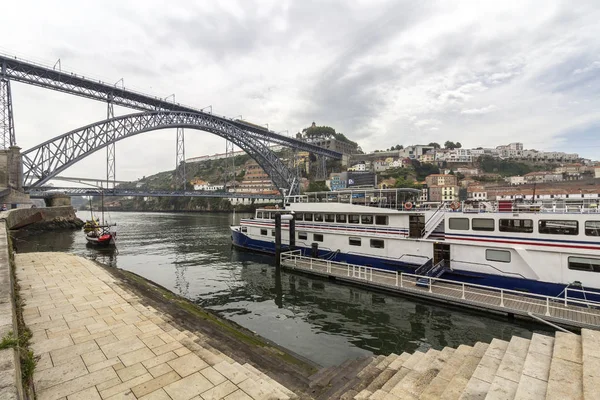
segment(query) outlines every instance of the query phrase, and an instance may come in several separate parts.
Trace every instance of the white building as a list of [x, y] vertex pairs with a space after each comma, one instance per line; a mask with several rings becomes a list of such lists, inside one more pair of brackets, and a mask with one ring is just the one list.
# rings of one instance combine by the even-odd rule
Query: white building
[[193, 182], [194, 186], [194, 190], [199, 191], [215, 191], [222, 190], [224, 189], [224, 185], [212, 184], [205, 181], [199, 180], [197, 180]]
[[525, 177], [521, 176], [513, 176], [506, 178], [506, 179], [510, 185], [522, 185], [526, 183], [526, 181]]

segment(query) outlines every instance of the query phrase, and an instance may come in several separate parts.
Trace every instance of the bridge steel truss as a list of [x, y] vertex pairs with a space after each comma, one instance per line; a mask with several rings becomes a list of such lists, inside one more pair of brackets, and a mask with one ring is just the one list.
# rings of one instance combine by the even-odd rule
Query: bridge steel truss
[[278, 134], [264, 127], [241, 120], [218, 116], [211, 113], [205, 113], [198, 109], [173, 102], [157, 97], [119, 87], [115, 84], [110, 84], [99, 81], [16, 58], [0, 54], [0, 64], [2, 68], [2, 79], [19, 82], [75, 95], [104, 102], [110, 101], [111, 104], [121, 106], [141, 111], [172, 111], [193, 113], [203, 115], [236, 127], [246, 132], [250, 137], [275, 144], [292, 147], [301, 151], [306, 151], [336, 159], [341, 159], [341, 153], [326, 149], [298, 139]]
[[220, 136], [236, 145], [257, 161], [260, 166], [269, 174], [276, 187], [284, 194], [297, 194], [299, 190], [293, 173], [262, 141], [231, 123], [218, 117], [203, 113], [170, 111], [171, 112], [156, 111], [131, 114], [100, 121], [72, 131], [49, 140], [22, 153], [24, 186], [31, 188], [41, 186], [58, 174], [87, 156], [122, 139], [142, 133], [161, 129], [178, 128], [186, 128], [206, 131]]
[[45, 198], [50, 197], [58, 193], [73, 196], [108, 196], [125, 197], [129, 196], [140, 197], [191, 197], [214, 198], [233, 198], [254, 199], [273, 200], [273, 202], [277, 202], [282, 198], [277, 195], [269, 195], [245, 193], [236, 193], [209, 191], [187, 191], [143, 190], [122, 189], [118, 188], [114, 189], [70, 187], [56, 187], [52, 186], [46, 187], [43, 186], [30, 189], [29, 193], [31, 198]]

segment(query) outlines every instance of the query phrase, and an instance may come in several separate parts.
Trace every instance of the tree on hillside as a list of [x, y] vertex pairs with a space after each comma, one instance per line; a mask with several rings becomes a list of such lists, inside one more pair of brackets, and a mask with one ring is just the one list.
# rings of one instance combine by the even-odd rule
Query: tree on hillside
[[306, 192], [315, 192], [330, 191], [330, 190], [325, 183], [325, 181], [311, 181]]
[[334, 128], [327, 126], [316, 126], [314, 122], [310, 127], [306, 128], [302, 131], [307, 138], [332, 138], [337, 134]]
[[427, 145], [430, 146], [434, 147], [434, 149], [440, 149], [441, 147], [442, 146], [438, 143], [436, 142], [432, 142]]
[[394, 186], [396, 188], [408, 188], [421, 189], [422, 185], [421, 185], [414, 181], [400, 177], [399, 178], [398, 177]]
[[447, 141], [444, 143], [444, 147], [447, 149], [452, 149], [450, 150], [463, 147], [462, 146], [460, 142], [457, 142], [455, 143], [451, 141]]

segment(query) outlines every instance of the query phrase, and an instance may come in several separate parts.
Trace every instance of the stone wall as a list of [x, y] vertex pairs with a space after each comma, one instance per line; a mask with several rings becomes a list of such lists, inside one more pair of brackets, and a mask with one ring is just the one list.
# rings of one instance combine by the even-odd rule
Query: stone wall
[[12, 188], [17, 190], [22, 191], [23, 172], [21, 159], [20, 148], [15, 146], [5, 150], [0, 150], [0, 187]]
[[[8, 236], [5, 221], [0, 221], [0, 340], [12, 332], [15, 338], [18, 334], [18, 329], [16, 313], [16, 306], [14, 302], [14, 287], [13, 276], [11, 272], [9, 251]], [[21, 372], [18, 351], [13, 347], [0, 350], [0, 399], [23, 399], [23, 390], [21, 380]]]
[[75, 211], [72, 206], [66, 206], [62, 207], [34, 208], [28, 208], [14, 209], [4, 212], [7, 226], [8, 229], [16, 229], [34, 223], [46, 221], [51, 221], [59, 217], [70, 220], [76, 218]]

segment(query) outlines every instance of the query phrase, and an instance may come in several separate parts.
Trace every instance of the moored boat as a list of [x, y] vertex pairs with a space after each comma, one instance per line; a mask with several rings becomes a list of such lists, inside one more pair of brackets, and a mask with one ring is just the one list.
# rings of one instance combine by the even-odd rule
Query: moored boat
[[[516, 202], [444, 203], [437, 206], [418, 204], [416, 191], [392, 189], [388, 190], [367, 190], [318, 193], [286, 199], [285, 207], [280, 209], [258, 209], [254, 218], [242, 219], [239, 226], [232, 227], [232, 240], [236, 247], [259, 252], [274, 253], [275, 247], [274, 217], [276, 213], [294, 214], [297, 248], [307, 255], [338, 261], [447, 279], [552, 296], [561, 296], [567, 288], [574, 297], [600, 298], [600, 214], [598, 210], [599, 199], [566, 199], [530, 204]], [[285, 247], [289, 242], [288, 223], [282, 223], [282, 242]]]

